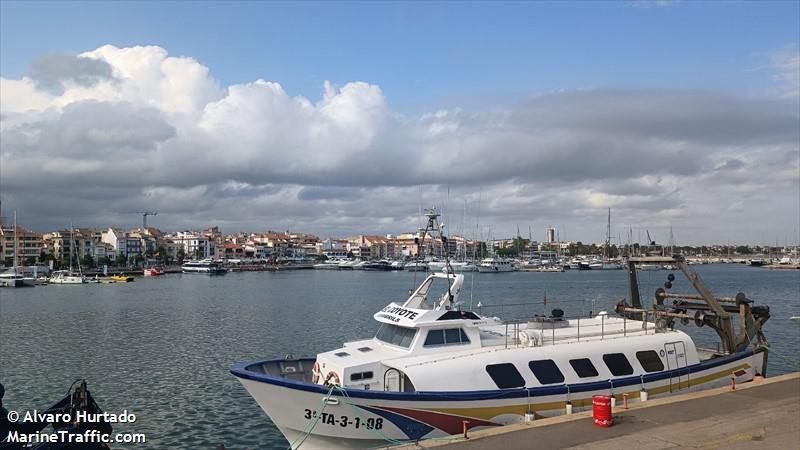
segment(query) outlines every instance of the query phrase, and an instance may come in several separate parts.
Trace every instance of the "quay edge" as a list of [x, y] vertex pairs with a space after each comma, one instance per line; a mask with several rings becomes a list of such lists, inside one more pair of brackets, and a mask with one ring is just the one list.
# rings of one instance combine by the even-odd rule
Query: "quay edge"
[[592, 422], [592, 412], [588, 411], [536, 420], [528, 424], [518, 424], [470, 432], [467, 439], [461, 437], [425, 440], [409, 445], [382, 447], [388, 450], [414, 450], [436, 448], [444, 450], [466, 450], [502, 448], [506, 450], [572, 448], [578, 449], [659, 448], [793, 448], [800, 440], [800, 406], [800, 371], [768, 378], [757, 377], [754, 381], [730, 387], [717, 388], [632, 403], [626, 411], [619, 401], [613, 411], [614, 426], [607, 428], [595, 427]]

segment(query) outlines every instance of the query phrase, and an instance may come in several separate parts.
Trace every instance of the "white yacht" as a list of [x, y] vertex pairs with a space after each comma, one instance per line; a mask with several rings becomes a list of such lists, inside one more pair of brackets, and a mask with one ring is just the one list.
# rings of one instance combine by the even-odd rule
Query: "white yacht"
[[23, 276], [13, 271], [8, 271], [0, 274], [0, 287], [24, 287], [25, 285], [23, 278]]
[[70, 270], [61, 270], [57, 271], [54, 271], [48, 281], [49, 284], [82, 284], [87, 283], [86, 277], [81, 274], [75, 274]]
[[405, 265], [405, 270], [408, 271], [419, 271], [423, 272], [428, 270], [428, 265], [426, 262], [422, 261], [413, 261], [411, 262], [406, 262]]
[[443, 271], [446, 265], [445, 261], [432, 260], [427, 262], [427, 265], [428, 271], [433, 272], [438, 272]]
[[210, 275], [223, 274], [227, 273], [227, 269], [218, 262], [210, 258], [198, 261], [187, 261], [182, 266], [182, 273], [187, 274], [205, 274]]
[[[460, 309], [459, 300], [465, 275], [433, 273], [401, 304], [392, 302], [373, 315], [379, 327], [374, 337], [346, 343], [341, 347], [306, 359], [290, 357], [245, 362], [234, 365], [231, 371], [295, 449], [370, 448], [385, 444], [385, 440], [409, 442], [461, 433], [464, 427], [480, 429], [524, 422], [530, 418], [563, 414], [568, 405], [578, 411], [591, 408], [593, 395], [628, 396], [632, 401], [649, 396], [661, 396], [751, 380], [756, 374], [765, 375], [768, 349], [761, 328], [769, 317], [769, 307], [755, 305], [741, 293], [735, 298], [713, 296], [685, 263], [678, 259], [680, 268], [701, 295], [673, 294], [659, 288], [652, 310], [643, 309], [637, 288], [630, 291], [632, 306], [622, 301], [616, 306], [617, 317], [602, 312], [594, 316], [565, 317], [560, 309], [547, 316], [532, 316], [523, 321], [506, 322]], [[699, 349], [689, 335], [674, 328], [679, 323], [708, 324], [718, 332], [723, 350]], [[734, 324], [742, 307], [745, 318], [739, 335]], [[628, 281], [637, 286], [636, 271], [631, 269]]]
[[515, 269], [511, 261], [505, 259], [493, 258], [487, 258], [483, 259], [478, 267], [478, 271], [483, 273], [487, 273], [510, 272], [515, 270]]
[[339, 270], [342, 266], [343, 263], [347, 262], [347, 260], [340, 259], [336, 258], [332, 258], [327, 260], [320, 263], [314, 264], [313, 267], [316, 270]]
[[478, 270], [477, 266], [474, 265], [468, 262], [453, 262], [448, 266], [446, 265], [441, 271], [447, 273], [451, 271], [448, 267], [452, 268], [452, 273], [458, 273], [473, 272]]

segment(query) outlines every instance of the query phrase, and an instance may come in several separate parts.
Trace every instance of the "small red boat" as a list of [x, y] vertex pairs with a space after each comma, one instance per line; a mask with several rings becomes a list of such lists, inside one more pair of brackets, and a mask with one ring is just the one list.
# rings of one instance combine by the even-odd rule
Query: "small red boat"
[[164, 274], [165, 273], [163, 269], [156, 267], [151, 267], [149, 268], [144, 268], [143, 271], [144, 276], [159, 276]]

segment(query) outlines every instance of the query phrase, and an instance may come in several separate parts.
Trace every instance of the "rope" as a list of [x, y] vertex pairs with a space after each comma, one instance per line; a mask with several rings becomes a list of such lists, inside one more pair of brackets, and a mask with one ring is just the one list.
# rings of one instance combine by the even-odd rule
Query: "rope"
[[796, 368], [800, 368], [800, 361], [791, 357], [789, 357], [782, 355], [774, 350], [770, 346], [766, 345], [761, 345], [765, 348], [768, 349], [768, 350], [770, 354], [774, 354], [785, 361], [789, 363]]
[[333, 385], [330, 389], [325, 397], [323, 397], [319, 412], [314, 420], [308, 424], [301, 434], [290, 445], [287, 450], [292, 450], [295, 448], [299, 448], [311, 433], [319, 421], [322, 417], [322, 413], [325, 409], [332, 394], [336, 386], [337, 385]]

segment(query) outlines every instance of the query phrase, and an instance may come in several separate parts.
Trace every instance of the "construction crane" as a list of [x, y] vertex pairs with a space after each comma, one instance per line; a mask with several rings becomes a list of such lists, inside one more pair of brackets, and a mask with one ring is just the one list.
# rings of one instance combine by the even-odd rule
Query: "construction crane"
[[158, 213], [154, 211], [140, 211], [139, 214], [142, 214], [142, 231], [146, 230], [147, 226], [147, 216], [156, 216]]

